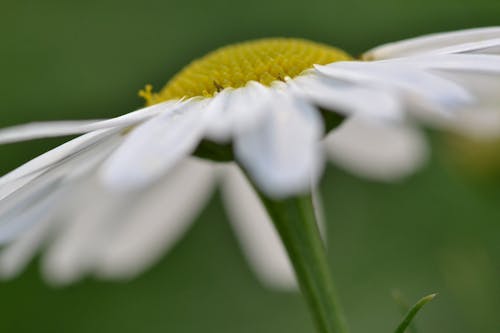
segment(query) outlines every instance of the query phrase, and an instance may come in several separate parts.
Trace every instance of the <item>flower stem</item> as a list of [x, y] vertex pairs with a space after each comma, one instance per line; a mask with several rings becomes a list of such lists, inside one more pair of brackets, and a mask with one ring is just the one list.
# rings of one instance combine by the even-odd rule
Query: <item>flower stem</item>
[[261, 198], [283, 242], [295, 271], [298, 282], [315, 320], [318, 331], [322, 333], [346, 333], [347, 329], [344, 317], [339, 305], [331, 273], [329, 267], [324, 246], [319, 231], [311, 195], [301, 196], [279, 200], [271, 199], [260, 193]]

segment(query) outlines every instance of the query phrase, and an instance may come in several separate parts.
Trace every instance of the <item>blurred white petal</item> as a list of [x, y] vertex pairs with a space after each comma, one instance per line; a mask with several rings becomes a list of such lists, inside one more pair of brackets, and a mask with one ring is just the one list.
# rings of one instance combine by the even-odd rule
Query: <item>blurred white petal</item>
[[0, 278], [7, 279], [13, 278], [21, 272], [40, 249], [41, 245], [47, 238], [52, 225], [52, 221], [51, 218], [47, 218], [42, 221], [40, 221], [23, 233], [22, 236], [6, 246], [0, 253]]
[[[22, 179], [20, 183], [19, 178], [8, 183], [0, 188], [7, 187], [10, 192], [5, 191], [5, 195], [0, 199], [0, 244], [9, 241], [35, 224], [47, 219], [56, 214], [59, 207], [64, 207], [64, 203], [67, 198], [60, 192], [67, 193], [78, 177], [84, 176], [97, 164], [101, 162], [116, 146], [120, 142], [120, 138], [114, 137], [101, 142], [91, 149], [78, 151], [60, 162], [47, 167], [44, 171]], [[10, 185], [15, 182], [15, 186]]]
[[299, 192], [307, 192], [311, 185], [311, 181], [315, 183], [320, 175], [323, 165], [322, 154], [318, 143], [323, 131], [323, 125], [319, 115], [315, 109], [305, 102], [277, 92], [266, 113], [265, 121], [259, 126], [241, 133], [234, 139], [235, 151], [238, 160], [243, 164], [259, 187], [268, 195], [275, 197], [283, 197]]
[[140, 122], [150, 118], [161, 112], [167, 111], [175, 107], [176, 102], [165, 102], [159, 104], [138, 110], [115, 118], [104, 120], [57, 121], [37, 122], [0, 129], [0, 144], [36, 139], [80, 134], [103, 129], [116, 128], [116, 127], [123, 128], [134, 125]]
[[404, 64], [408, 66], [416, 67], [422, 70], [436, 69], [443, 70], [452, 71], [484, 73], [499, 74], [500, 72], [500, 56], [477, 54], [450, 54], [448, 55], [419, 56], [404, 58], [387, 60], [378, 62], [378, 63], [389, 64]]
[[383, 88], [393, 94], [399, 95], [409, 106], [430, 109], [437, 113], [447, 113], [460, 106], [472, 104], [473, 98], [467, 90], [452, 81], [448, 80], [436, 75], [429, 71], [424, 71], [414, 67], [410, 64], [401, 64], [397, 62], [358, 62], [352, 61], [334, 63], [324, 66], [315, 66], [320, 72], [333, 78], [346, 80], [364, 87], [374, 87]]
[[239, 168], [233, 164], [228, 164], [222, 168], [222, 193], [225, 203], [225, 207], [234, 230], [247, 259], [257, 275], [264, 284], [274, 288], [285, 289], [296, 288], [295, 275], [283, 245], [266, 211], [257, 195]]
[[496, 38], [494, 39], [481, 40], [477, 41], [463, 44], [455, 45], [430, 51], [424, 54], [438, 55], [459, 54], [461, 53], [470, 55], [475, 53], [487, 55], [488, 54], [499, 54], [500, 44], [500, 38]]
[[177, 163], [185, 157], [191, 154], [201, 140], [206, 126], [203, 110], [205, 103], [201, 101], [186, 102], [178, 109], [163, 113], [140, 125], [127, 135], [123, 143], [110, 157], [103, 166], [100, 175], [103, 182], [109, 187], [118, 191], [127, 191], [142, 188], [149, 185], [167, 172]]
[[116, 138], [117, 136], [117, 129], [107, 129], [105, 130], [100, 130], [85, 134], [63, 144], [33, 159], [0, 178], [0, 188], [11, 182], [34, 174], [61, 163], [75, 156], [80, 155], [88, 151], [92, 151], [94, 147], [97, 147]]
[[44, 255], [42, 266], [44, 275], [48, 281], [55, 285], [63, 285], [77, 281], [91, 269], [102, 243], [107, 235], [113, 230], [114, 225], [120, 222], [115, 216], [115, 212], [120, 212], [124, 207], [122, 197], [118, 195], [114, 196], [101, 187], [95, 175], [82, 181], [78, 187], [74, 187], [71, 194], [71, 198], [65, 211], [62, 215], [61, 222], [55, 235]]
[[385, 90], [374, 87], [368, 87], [325, 76], [315, 72], [289, 81], [297, 93], [312, 101], [316, 105], [328, 110], [332, 110], [347, 115], [365, 115], [371, 117], [376, 117], [381, 119], [396, 120], [401, 119], [403, 114], [400, 101], [398, 96]]
[[411, 114], [424, 121], [428, 124], [441, 129], [450, 129], [478, 139], [484, 138], [486, 139], [500, 136], [500, 80], [500, 56], [472, 55], [451, 55], [449, 56], [427, 57], [423, 58], [419, 57], [414, 61], [409, 59], [405, 61], [455, 83], [468, 91], [469, 95], [472, 96], [472, 102], [457, 107], [452, 117], [421, 108], [413, 108], [409, 110]]
[[461, 110], [461, 112], [451, 119], [446, 119], [438, 123], [441, 127], [450, 129], [472, 137], [476, 139], [484, 139], [488, 140], [500, 136], [500, 74], [475, 72], [445, 71], [441, 71], [440, 75], [449, 78], [466, 87], [476, 99], [476, 103]]
[[134, 197], [134, 206], [129, 209], [126, 215], [122, 215], [120, 225], [109, 234], [100, 250], [95, 269], [97, 275], [104, 278], [121, 279], [134, 277], [147, 269], [179, 241], [190, 226], [212, 193], [215, 177], [213, 163], [193, 158], [189, 158], [180, 163], [166, 178], [153, 188], [139, 195]]
[[409, 56], [425, 53], [434, 50], [460, 44], [471, 43], [484, 40], [500, 38], [500, 27], [486, 27], [449, 32], [432, 34], [383, 45], [377, 47], [369, 51], [365, 55], [366, 58], [375, 60]]
[[333, 131], [325, 140], [326, 149], [331, 159], [337, 164], [347, 170], [359, 176], [370, 179], [388, 181], [394, 181], [410, 174], [420, 167], [428, 159], [428, 149], [423, 135], [416, 129], [402, 125], [386, 125], [365, 120], [361, 118], [352, 118], [345, 121], [337, 130]]
[[34, 225], [42, 222], [52, 217], [54, 212], [52, 207], [60, 201], [61, 197], [61, 191], [60, 180], [55, 180], [51, 182], [38, 184], [35, 184], [40, 186], [29, 186], [25, 192], [20, 195], [11, 196], [1, 202], [0, 225], [0, 244], [8, 243], [14, 239]]
[[224, 142], [229, 141], [231, 137], [242, 131], [245, 131], [259, 124], [263, 119], [268, 104], [272, 102], [269, 98], [273, 97], [268, 88], [256, 82], [249, 82], [245, 87], [237, 89], [226, 89], [214, 97], [213, 100], [204, 112], [209, 112], [211, 113], [206, 135], [208, 138], [218, 142]]

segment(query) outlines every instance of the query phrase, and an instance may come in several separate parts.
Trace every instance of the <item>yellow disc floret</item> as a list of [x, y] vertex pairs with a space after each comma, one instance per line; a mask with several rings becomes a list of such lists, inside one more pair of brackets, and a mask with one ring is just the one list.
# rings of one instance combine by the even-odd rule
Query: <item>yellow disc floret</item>
[[140, 96], [144, 97], [148, 105], [168, 100], [200, 96], [209, 97], [226, 88], [237, 88], [245, 86], [249, 81], [256, 81], [267, 86], [278, 80], [282, 81], [288, 77], [292, 78], [313, 67], [314, 64], [326, 64], [337, 61], [350, 60], [350, 56], [341, 50], [333, 47], [301, 39], [283, 38], [269, 38], [235, 44], [218, 49], [191, 63], [172, 78], [159, 93], [153, 93], [150, 85], [140, 92]]

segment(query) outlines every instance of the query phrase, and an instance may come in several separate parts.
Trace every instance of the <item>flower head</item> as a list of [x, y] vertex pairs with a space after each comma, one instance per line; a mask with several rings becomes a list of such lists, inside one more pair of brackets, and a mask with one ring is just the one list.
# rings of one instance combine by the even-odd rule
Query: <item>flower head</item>
[[250, 82], [257, 82], [265, 86], [270, 86], [277, 81], [283, 81], [287, 78], [294, 78], [317, 64], [325, 64], [352, 59], [349, 55], [337, 48], [301, 39], [283, 38], [269, 38], [240, 43], [220, 48], [193, 62], [187, 66], [170, 80], [160, 92], [156, 94], [151, 93], [149, 87], [139, 94], [146, 98], [148, 105], [175, 99], [197, 97], [211, 97], [223, 90], [229, 88], [234, 89], [244, 87]]
[[[0, 243], [9, 244], [0, 260], [0, 271], [16, 273], [50, 234], [57, 233], [47, 252], [44, 271], [55, 281], [69, 282], [88, 272], [115, 277], [136, 275], [179, 238], [210, 191], [216, 168], [231, 169], [222, 172], [229, 200], [251, 201], [256, 222], [229, 209], [237, 230], [244, 230], [242, 240], [251, 260], [268, 281], [277, 284], [293, 285], [293, 276], [265, 213], [242, 176], [240, 169], [233, 164], [218, 166], [214, 162], [201, 161], [190, 156], [207, 156], [215, 161], [236, 162], [267, 197], [280, 198], [308, 192], [316, 185], [324, 165], [324, 138], [334, 126], [339, 114], [347, 120], [326, 139], [326, 147], [341, 164], [359, 173], [390, 178], [395, 172], [406, 173], [422, 162], [425, 152], [421, 137], [412, 128], [412, 120], [417, 119], [439, 126], [451, 124], [462, 115], [498, 107], [498, 95], [495, 90], [487, 89], [487, 83], [500, 84], [500, 28], [486, 28], [425, 37], [380, 47], [368, 52], [360, 61], [335, 48], [298, 39], [268, 39], [238, 44], [220, 49], [190, 64], [155, 94], [150, 87], [140, 92], [149, 106], [119, 117], [107, 120], [36, 123], [0, 130], [0, 143], [73, 134], [82, 135], [40, 156], [0, 178]], [[259, 248], [269, 250], [266, 255], [247, 246], [259, 238]], [[397, 147], [388, 154], [376, 154], [385, 147]], [[225, 183], [231, 174], [239, 180]], [[396, 171], [386, 171], [397, 163]]]

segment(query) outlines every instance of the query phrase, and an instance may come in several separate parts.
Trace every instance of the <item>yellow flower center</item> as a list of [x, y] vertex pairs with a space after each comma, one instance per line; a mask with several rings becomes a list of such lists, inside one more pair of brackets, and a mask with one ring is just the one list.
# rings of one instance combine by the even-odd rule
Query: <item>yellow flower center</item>
[[153, 93], [150, 84], [138, 94], [146, 99], [147, 104], [151, 105], [168, 100], [200, 96], [209, 97], [226, 88], [237, 88], [245, 86], [249, 81], [256, 81], [268, 86], [274, 81], [283, 80], [288, 77], [292, 78], [313, 67], [314, 64], [327, 64], [332, 62], [353, 59], [348, 54], [339, 49], [330, 46], [301, 39], [283, 38], [269, 38], [235, 44], [218, 49], [191, 63], [172, 78], [159, 93]]

